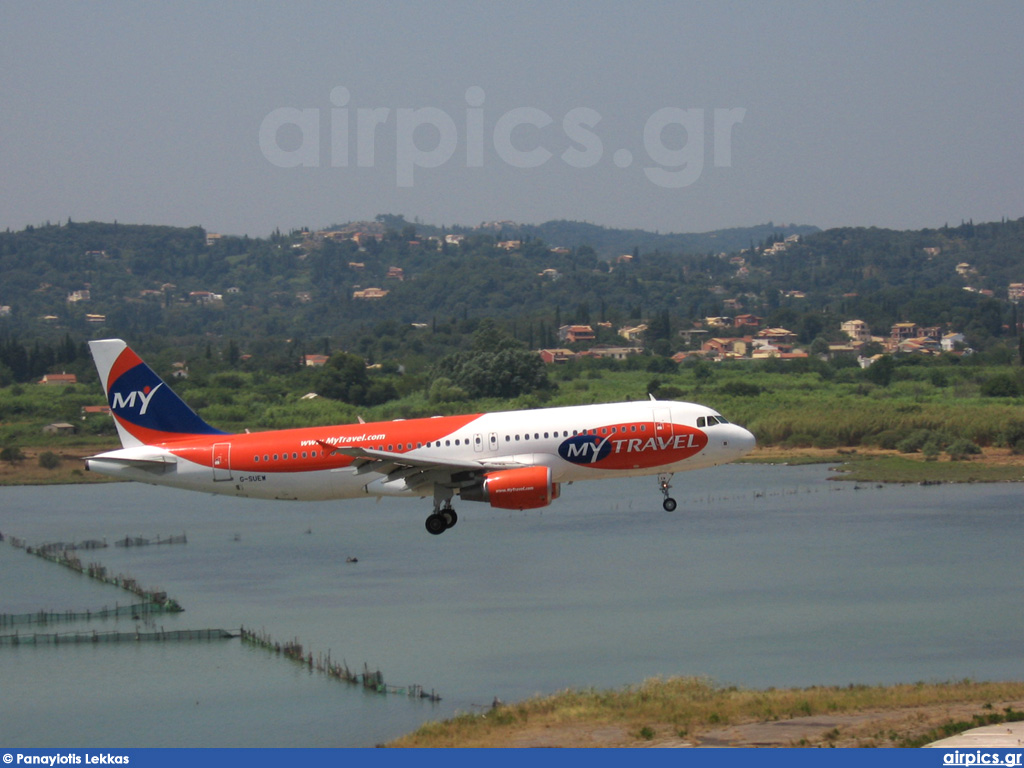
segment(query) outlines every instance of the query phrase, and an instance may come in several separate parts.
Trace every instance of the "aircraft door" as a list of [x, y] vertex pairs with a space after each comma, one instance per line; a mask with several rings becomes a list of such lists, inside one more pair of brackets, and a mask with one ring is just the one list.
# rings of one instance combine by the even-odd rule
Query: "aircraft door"
[[669, 438], [673, 436], [673, 424], [671, 416], [671, 412], [669, 408], [654, 408], [654, 418], [655, 436], [662, 438]]
[[230, 466], [230, 443], [218, 443], [213, 445], [212, 464], [214, 481], [230, 481], [232, 477]]
[[489, 434], [488, 444], [491, 451], [497, 451], [499, 446], [498, 435], [494, 431]]
[[475, 433], [473, 441], [474, 449], [475, 452], [482, 452], [484, 449], [483, 435], [479, 433]]

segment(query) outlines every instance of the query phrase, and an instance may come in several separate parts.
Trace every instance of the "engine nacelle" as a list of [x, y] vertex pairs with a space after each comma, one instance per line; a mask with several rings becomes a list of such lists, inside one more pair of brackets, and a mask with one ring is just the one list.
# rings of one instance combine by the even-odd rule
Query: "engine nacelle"
[[560, 484], [551, 482], [551, 469], [542, 465], [491, 472], [485, 475], [481, 484], [461, 489], [460, 495], [463, 500], [488, 502], [494, 508], [519, 510], [545, 507], [560, 496]]

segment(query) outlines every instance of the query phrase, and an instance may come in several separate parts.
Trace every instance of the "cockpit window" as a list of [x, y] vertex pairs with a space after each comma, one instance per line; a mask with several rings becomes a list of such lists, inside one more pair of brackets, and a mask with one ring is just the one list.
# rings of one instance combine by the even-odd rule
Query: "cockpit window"
[[706, 417], [702, 416], [697, 419], [697, 428], [710, 427], [719, 424], [728, 424], [729, 422], [723, 417], [719, 415], [711, 415]]

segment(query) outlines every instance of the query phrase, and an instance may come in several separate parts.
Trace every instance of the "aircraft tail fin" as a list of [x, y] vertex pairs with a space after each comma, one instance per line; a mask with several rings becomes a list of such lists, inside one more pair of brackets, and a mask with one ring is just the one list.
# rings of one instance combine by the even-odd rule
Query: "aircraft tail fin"
[[210, 426], [180, 399], [166, 384], [122, 339], [108, 339], [88, 342], [123, 447], [134, 447], [178, 440], [199, 435], [225, 434]]

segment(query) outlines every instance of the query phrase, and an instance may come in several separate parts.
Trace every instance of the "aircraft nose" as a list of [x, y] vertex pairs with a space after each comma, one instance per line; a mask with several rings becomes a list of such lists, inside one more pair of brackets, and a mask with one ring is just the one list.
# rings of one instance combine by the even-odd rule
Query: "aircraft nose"
[[735, 448], [738, 457], [744, 456], [752, 451], [756, 445], [756, 440], [753, 434], [748, 430], [738, 425], [733, 425], [735, 428], [735, 434], [731, 436], [729, 441], [730, 447]]

